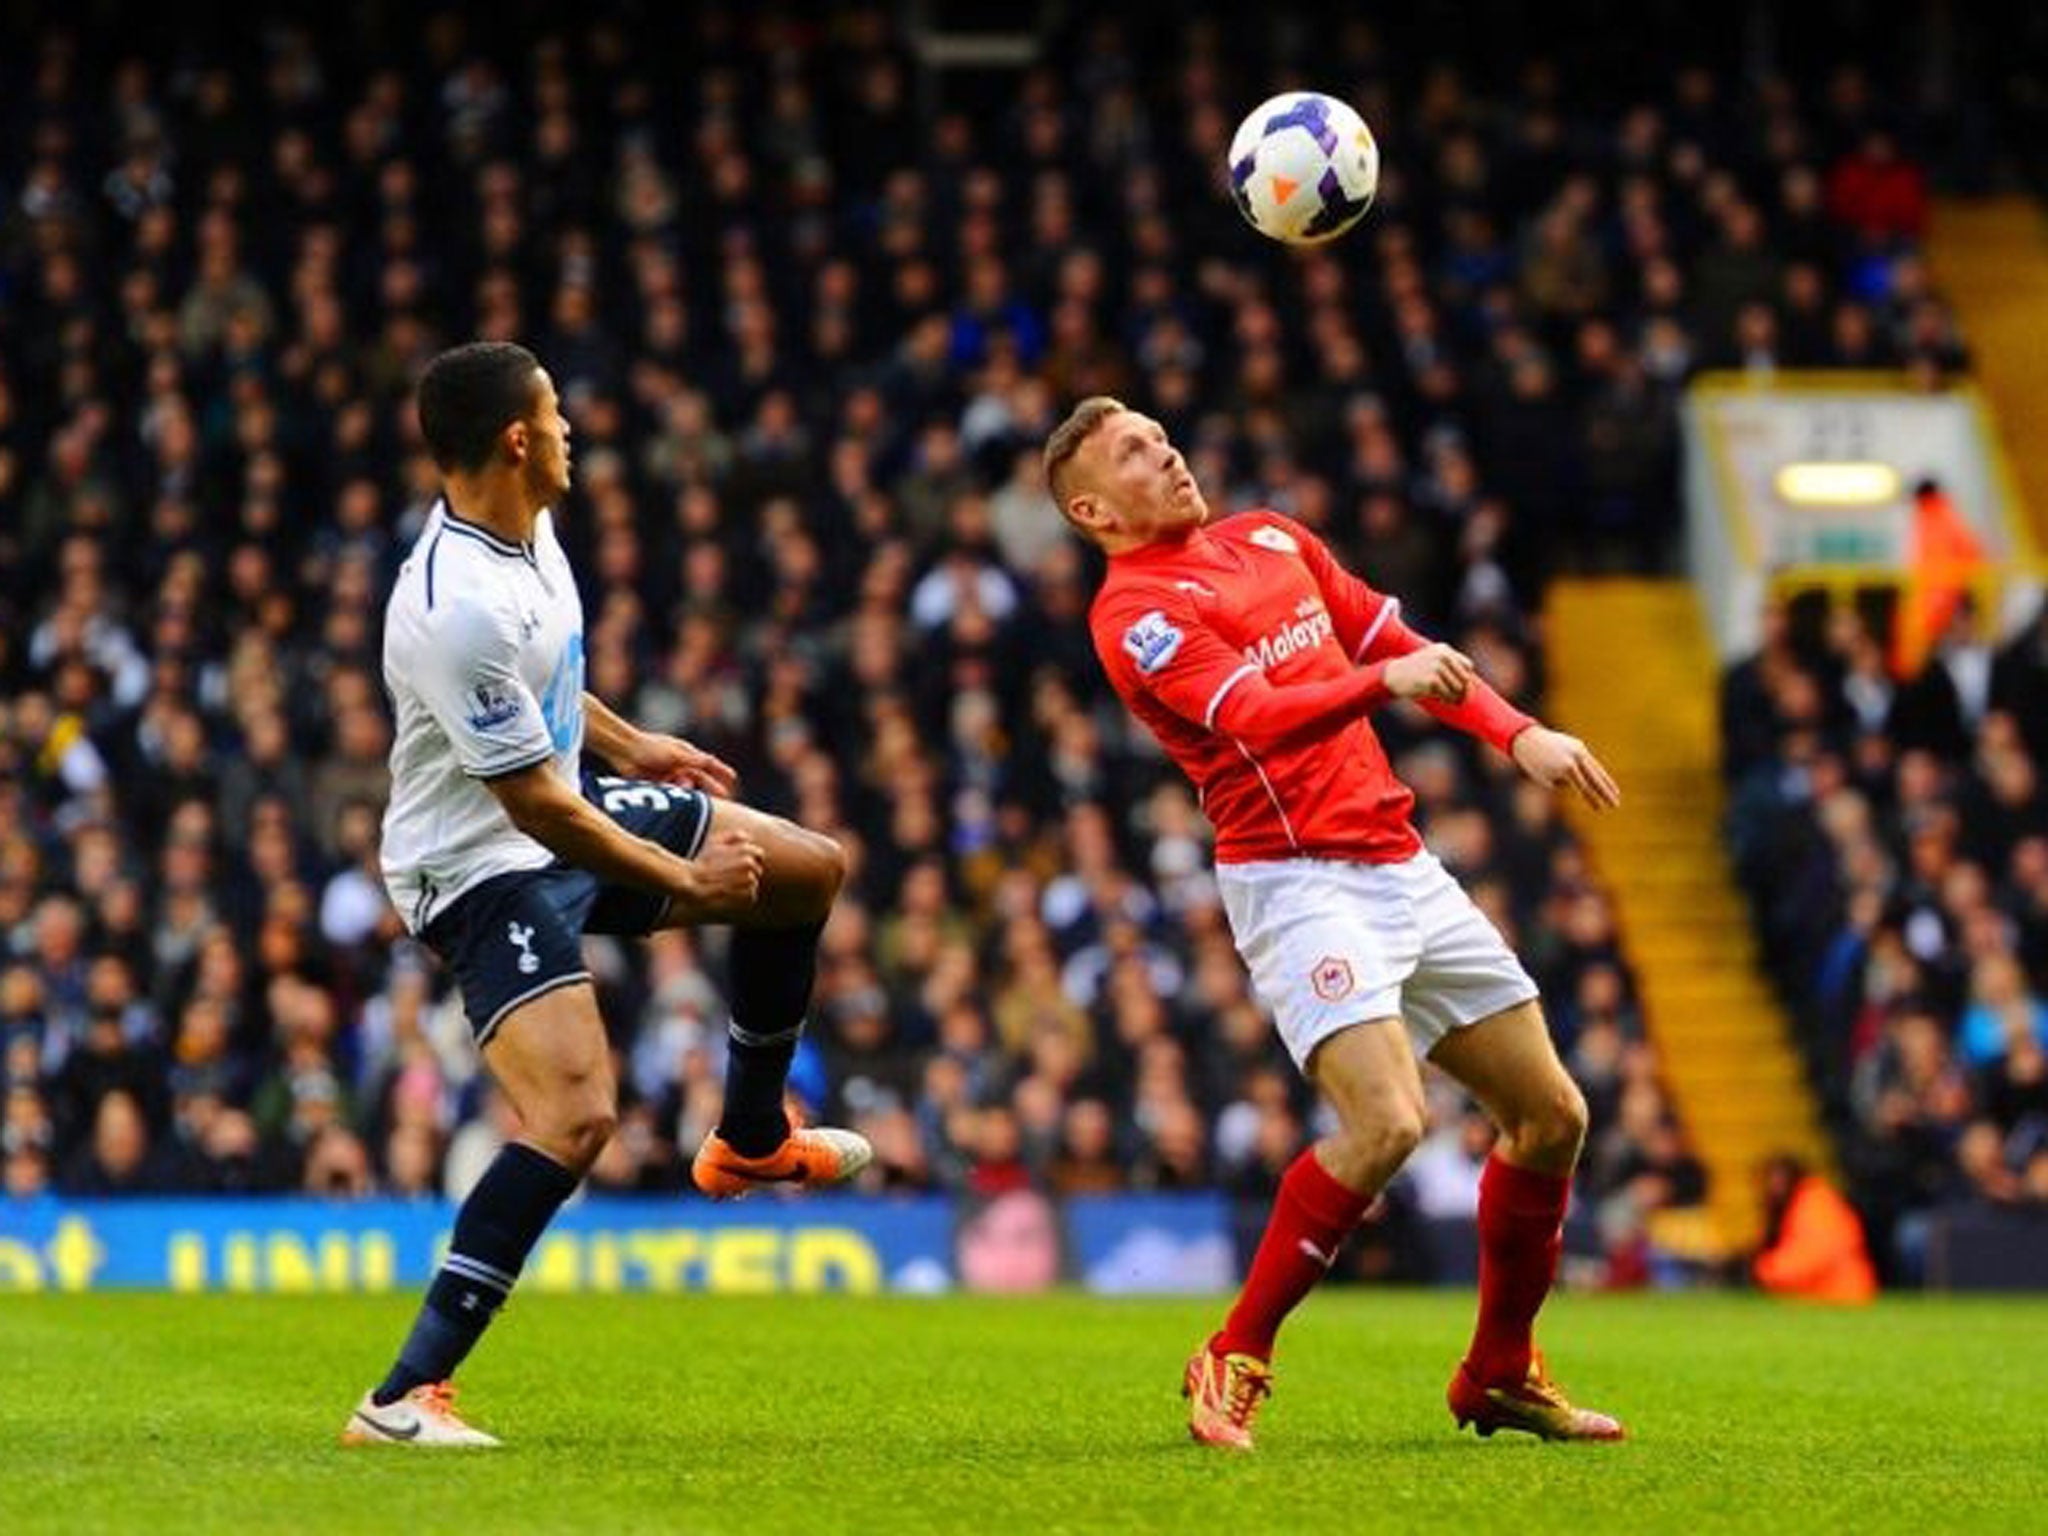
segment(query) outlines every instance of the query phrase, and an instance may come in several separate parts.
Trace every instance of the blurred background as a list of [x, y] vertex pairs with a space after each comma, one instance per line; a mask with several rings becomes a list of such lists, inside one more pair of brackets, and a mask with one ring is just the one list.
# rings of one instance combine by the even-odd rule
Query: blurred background
[[[1043, 436], [1078, 396], [1113, 392], [1165, 422], [1220, 510], [1270, 505], [1302, 520], [1515, 700], [1596, 746], [1630, 798], [1596, 825], [1417, 714], [1375, 717], [1430, 843], [1525, 956], [1594, 1118], [1569, 1230], [1572, 1284], [1819, 1288], [1858, 1249], [1890, 1286], [2048, 1283], [2048, 636], [2039, 537], [2048, 491], [2048, 231], [2041, 218], [2048, 17], [2018, 5], [1455, 6], [1094, 8], [932, 4], [271, 7], [254, 22], [0, 2], [0, 1282], [375, 1286], [424, 1276], [433, 1234], [517, 1122], [481, 1076], [449, 977], [403, 931], [376, 873], [391, 724], [380, 676], [381, 605], [436, 492], [408, 392], [435, 350], [476, 336], [523, 341], [553, 374], [575, 428], [578, 484], [557, 522], [584, 584], [591, 688], [638, 723], [688, 736], [739, 766], [743, 798], [839, 837], [854, 854], [793, 1086], [810, 1110], [874, 1138], [873, 1201], [747, 1211], [785, 1235], [772, 1283], [1226, 1288], [1285, 1167], [1320, 1124], [1231, 948], [1193, 795], [1107, 690], [1084, 625], [1097, 566], [1063, 530], [1037, 469]], [[720, 933], [588, 943], [624, 1091], [622, 1127], [565, 1223], [550, 1284], [729, 1284], [756, 1271], [595, 1256], [615, 1227], [723, 1230], [683, 1173], [718, 1108], [726, 1006]], [[1376, 209], [1351, 236], [1310, 254], [1260, 241], [1222, 193], [1223, 147], [1246, 109], [1291, 86], [1342, 95], [1374, 126], [1385, 168]], [[1438, 1078], [1428, 1139], [1345, 1254], [1359, 1280], [1468, 1281], [1485, 1119]]]

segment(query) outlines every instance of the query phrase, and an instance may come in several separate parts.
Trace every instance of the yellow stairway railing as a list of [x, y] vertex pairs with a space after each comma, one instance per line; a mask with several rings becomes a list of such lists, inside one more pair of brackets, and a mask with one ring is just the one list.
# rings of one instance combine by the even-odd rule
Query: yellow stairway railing
[[1548, 713], [1555, 724], [1585, 739], [1623, 786], [1624, 803], [1617, 811], [1570, 813], [1595, 868], [1614, 899], [1625, 952], [1638, 980], [1647, 1024], [1672, 1100], [1711, 1179], [1705, 1216], [1664, 1221], [1655, 1235], [1706, 1257], [1741, 1252], [1753, 1243], [1761, 1226], [1753, 1170], [1772, 1151], [1792, 1150], [1823, 1169], [1833, 1164], [1784, 1010], [1772, 991], [1753, 939], [1747, 907], [1724, 850], [1717, 718], [1718, 670], [1697, 598], [1682, 580], [1566, 579], [1553, 586], [1547, 603]]

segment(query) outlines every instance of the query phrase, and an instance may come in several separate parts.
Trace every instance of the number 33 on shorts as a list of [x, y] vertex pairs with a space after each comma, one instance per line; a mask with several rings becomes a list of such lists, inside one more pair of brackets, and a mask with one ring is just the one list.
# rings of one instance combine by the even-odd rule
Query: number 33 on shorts
[[590, 781], [596, 793], [592, 796], [606, 813], [615, 817], [623, 810], [664, 811], [698, 793], [682, 786], [625, 778], [613, 775], [596, 775]]
[[696, 856], [712, 822], [712, 802], [701, 790], [681, 785], [609, 775], [585, 775], [582, 782], [583, 797], [624, 828], [688, 858]]

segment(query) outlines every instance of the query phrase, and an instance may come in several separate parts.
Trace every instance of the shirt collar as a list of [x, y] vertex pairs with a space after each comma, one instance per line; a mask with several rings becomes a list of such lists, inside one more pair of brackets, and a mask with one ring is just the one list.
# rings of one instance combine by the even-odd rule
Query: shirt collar
[[444, 496], [440, 502], [444, 525], [451, 531], [477, 540], [495, 552], [509, 557], [532, 561], [535, 555], [531, 543], [523, 544], [506, 539], [483, 525], [457, 515]]

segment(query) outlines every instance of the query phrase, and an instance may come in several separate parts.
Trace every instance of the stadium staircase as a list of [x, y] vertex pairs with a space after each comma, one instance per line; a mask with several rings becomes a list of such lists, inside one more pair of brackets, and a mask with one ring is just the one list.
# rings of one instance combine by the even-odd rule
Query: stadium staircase
[[1696, 1210], [1662, 1213], [1652, 1224], [1652, 1239], [1670, 1251], [1709, 1261], [1745, 1251], [1760, 1231], [1754, 1167], [1771, 1152], [1790, 1149], [1824, 1169], [1834, 1162], [1783, 1010], [1762, 967], [1745, 900], [1727, 858], [1721, 833], [1725, 795], [1719, 770], [1718, 671], [1703, 615], [1690, 586], [1681, 581], [1601, 578], [1560, 580], [1547, 598], [1548, 712], [1558, 726], [1584, 738], [1621, 782], [1622, 807], [1597, 816], [1573, 798], [1570, 818], [1613, 901], [1625, 953], [1637, 977], [1646, 1024], [1674, 1105], [1709, 1176], [1709, 1203]]
[[[2006, 443], [2032, 445], [2048, 442], [2048, 219], [2034, 196], [2010, 194], [1973, 200], [1943, 199], [1936, 204], [1928, 245], [1929, 265], [1937, 286], [1953, 308], [1972, 355], [1971, 372], [1987, 398]], [[2032, 451], [2013, 454], [2010, 461], [2020, 498], [2031, 514], [2035, 549], [2048, 551], [2048, 455]]]

